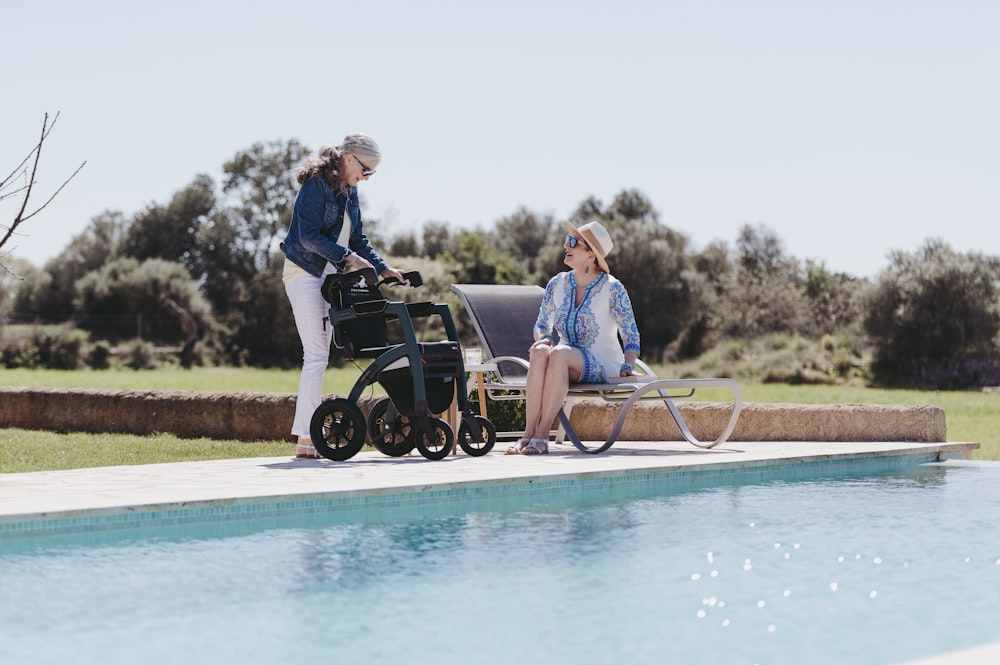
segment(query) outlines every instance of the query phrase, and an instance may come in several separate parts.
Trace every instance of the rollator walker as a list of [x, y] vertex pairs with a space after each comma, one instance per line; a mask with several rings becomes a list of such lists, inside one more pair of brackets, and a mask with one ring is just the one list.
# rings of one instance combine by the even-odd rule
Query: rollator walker
[[[409, 303], [384, 299], [379, 286], [400, 284], [392, 277], [379, 281], [373, 267], [360, 270], [328, 275], [322, 286], [323, 297], [330, 303], [329, 321], [333, 328], [333, 343], [347, 359], [374, 358], [368, 367], [364, 369], [346, 398], [338, 397], [324, 400], [314, 413], [309, 427], [315, 449], [328, 460], [345, 461], [357, 454], [367, 441], [384, 454], [396, 457], [408, 454], [415, 448], [428, 460], [441, 460], [454, 450], [456, 434], [450, 425], [434, 414], [447, 412], [455, 399], [460, 417], [458, 443], [469, 456], [486, 455], [495, 445], [496, 431], [491, 422], [471, 411], [467, 393], [466, 374], [456, 326], [447, 304], [428, 302]], [[441, 318], [447, 337], [446, 341], [418, 342], [412, 319], [437, 315]], [[389, 395], [373, 403], [367, 421], [357, 403], [365, 389], [377, 381]], [[403, 340], [399, 343], [388, 343], [388, 325], [389, 321], [398, 321]], [[424, 284], [418, 270], [403, 274], [411, 287]]]

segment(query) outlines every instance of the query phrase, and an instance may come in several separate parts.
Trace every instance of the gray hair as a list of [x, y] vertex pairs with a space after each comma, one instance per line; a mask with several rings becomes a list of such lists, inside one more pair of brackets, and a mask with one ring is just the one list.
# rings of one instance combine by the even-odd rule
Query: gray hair
[[376, 142], [367, 135], [360, 133], [356, 133], [346, 136], [339, 147], [330, 144], [324, 145], [318, 150], [317, 156], [307, 160], [297, 172], [297, 181], [302, 185], [312, 177], [322, 174], [330, 185], [339, 188], [344, 186], [341, 181], [340, 166], [343, 155], [349, 153], [354, 155], [368, 167], [373, 168], [381, 161], [381, 152]]
[[339, 147], [341, 152], [353, 154], [368, 166], [373, 169], [380, 162], [382, 157], [380, 149], [376, 142], [367, 135], [360, 133], [347, 135]]

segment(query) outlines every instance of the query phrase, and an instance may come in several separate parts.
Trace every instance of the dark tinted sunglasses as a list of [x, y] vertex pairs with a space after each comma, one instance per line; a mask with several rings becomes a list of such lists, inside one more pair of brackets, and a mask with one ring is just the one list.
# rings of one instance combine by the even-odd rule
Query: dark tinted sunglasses
[[571, 235], [567, 234], [565, 238], [564, 244], [568, 245], [571, 248], [575, 248], [579, 244], [581, 244], [590, 251], [591, 247], [584, 241]]
[[373, 175], [376, 171], [370, 168], [361, 161], [357, 156], [352, 153], [350, 153], [362, 168], [362, 176], [367, 177]]

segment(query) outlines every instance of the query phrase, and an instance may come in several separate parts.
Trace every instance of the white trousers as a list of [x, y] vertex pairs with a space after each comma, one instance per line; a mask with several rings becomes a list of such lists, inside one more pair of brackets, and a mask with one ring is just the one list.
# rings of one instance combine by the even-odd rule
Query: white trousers
[[295, 278], [285, 284], [285, 289], [291, 305], [296, 326], [303, 348], [303, 361], [291, 434], [299, 437], [310, 438], [310, 425], [311, 417], [322, 401], [325, 371], [328, 365], [333, 330], [329, 320], [329, 303], [322, 297], [321, 288], [323, 277], [319, 278], [307, 274]]

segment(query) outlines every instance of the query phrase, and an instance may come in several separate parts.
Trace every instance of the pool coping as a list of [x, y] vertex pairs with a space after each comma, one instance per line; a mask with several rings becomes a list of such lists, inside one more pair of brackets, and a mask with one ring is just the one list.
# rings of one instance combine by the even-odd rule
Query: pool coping
[[415, 454], [395, 459], [376, 453], [363, 453], [345, 462], [280, 458], [252, 458], [8, 474], [0, 474], [0, 539], [173, 525], [195, 521], [221, 521], [300, 514], [321, 511], [390, 508], [404, 504], [480, 500], [495, 496], [644, 482], [698, 485], [765, 480], [776, 474], [808, 476], [882, 470], [947, 459], [968, 459], [979, 444], [962, 442], [917, 443], [909, 442], [731, 442], [711, 450], [694, 448], [683, 442], [620, 442], [602, 455], [583, 455], [569, 445], [553, 446], [551, 454], [542, 456], [505, 456], [500, 449], [477, 459], [460, 453], [434, 463]]

